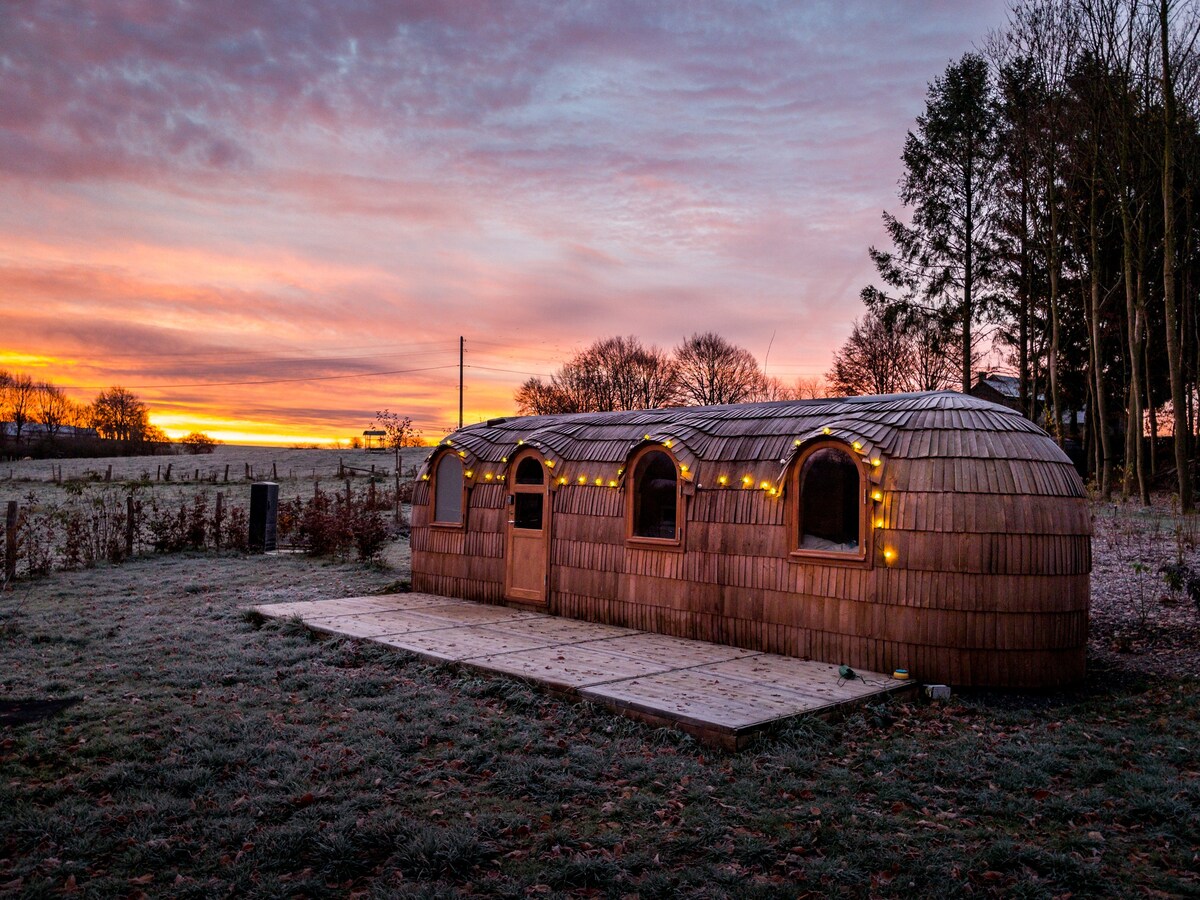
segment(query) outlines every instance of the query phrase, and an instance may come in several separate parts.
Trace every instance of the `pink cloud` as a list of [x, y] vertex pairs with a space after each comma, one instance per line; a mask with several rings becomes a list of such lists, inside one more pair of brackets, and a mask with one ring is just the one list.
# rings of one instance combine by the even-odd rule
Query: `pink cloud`
[[[257, 360], [277, 372], [366, 372], [374, 362], [331, 359], [330, 347], [454, 339], [462, 333], [511, 344], [515, 371], [554, 369], [545, 347], [562, 354], [597, 338], [630, 331], [666, 347], [695, 330], [718, 329], [760, 355], [776, 333], [772, 361], [821, 369], [859, 311], [858, 290], [872, 277], [866, 247], [883, 239], [878, 212], [894, 208], [899, 149], [931, 79], [1005, 18], [1002, 0], [976, 4], [826, 2], [753, 8], [728, 3], [388, 2], [123, 2], [6, 4], [0, 8], [0, 267], [0, 306], [8, 342], [53, 353], [94, 351], [97, 377], [230, 380], [255, 368], [235, 352], [272, 338], [309, 360]], [[295, 417], [359, 413], [396, 391], [435, 419], [448, 407], [444, 377], [416, 376], [387, 383], [362, 382], [360, 403], [352, 379], [294, 391]], [[478, 372], [478, 407], [499, 411], [521, 376]], [[255, 415], [285, 415], [289, 403], [240, 390], [227, 401]], [[210, 394], [191, 392], [188, 403], [216, 403]]]

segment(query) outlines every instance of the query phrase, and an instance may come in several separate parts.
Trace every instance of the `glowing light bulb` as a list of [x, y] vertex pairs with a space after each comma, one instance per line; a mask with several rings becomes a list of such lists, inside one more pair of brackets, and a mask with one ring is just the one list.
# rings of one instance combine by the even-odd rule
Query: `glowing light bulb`
[[728, 481], [728, 477], [724, 475], [720, 475], [717, 480], [719, 485], [723, 486], [727, 485]]
[[611, 480], [607, 483], [610, 488], [614, 488], [618, 486], [618, 482], [615, 480]]
[[547, 468], [553, 469], [556, 463], [552, 460], [546, 460], [546, 464]]
[[458, 450], [458, 456], [461, 458], [465, 458], [465, 451], [460, 450], [459, 452]]
[[894, 561], [896, 556], [895, 551], [889, 548], [884, 550], [884, 558], [886, 562], [890, 564]]
[[467, 470], [464, 475], [468, 478], [474, 477], [473, 476], [473, 470]]
[[770, 483], [764, 480], [760, 484], [760, 488], [767, 491], [770, 487]]
[[769, 491], [770, 496], [775, 496], [779, 493], [778, 492], [776, 488], [772, 487]]
[[594, 482], [596, 486], [602, 486], [604, 482], [602, 478], [598, 477], [597, 477]]
[[423, 480], [428, 481], [430, 477], [427, 473], [421, 476]]
[[524, 440], [522, 439], [518, 439], [517, 441], [517, 445], [522, 445], [524, 444]]
[[802, 442], [799, 438], [794, 441], [794, 446], [798, 447], [800, 446]]
[[878, 467], [881, 465], [881, 461], [878, 457], [871, 460], [871, 465], [874, 467]]
[[861, 442], [855, 441], [853, 444], [853, 449], [857, 452], [862, 450], [862, 446]]
[[875, 528], [884, 528], [884, 520], [878, 518], [875, 522]]
[[828, 435], [832, 433], [830, 428], [828, 427], [824, 427], [823, 430], [823, 434]]
[[493, 473], [489, 472], [485, 473], [485, 480], [490, 481], [494, 479], [494, 477]]
[[587, 475], [581, 475], [577, 477], [578, 483], [582, 485], [587, 483]]
[[883, 498], [882, 492], [877, 490], [872, 492], [871, 497], [872, 500], [878, 502], [882, 500]]
[[680, 469], [681, 467], [681, 471], [685, 473], [689, 471], [689, 467], [685, 464], [681, 464]]
[[753, 484], [753, 479], [751, 475], [747, 474], [742, 479], [743, 485], [748, 487]]
[[502, 457], [502, 463], [506, 463], [508, 462], [508, 458], [505, 456], [506, 457]]
[[559, 477], [558, 482], [559, 485], [564, 485], [567, 483], [567, 479], [564, 477]]
[[671, 440], [667, 440], [664, 444], [665, 447], [670, 448], [672, 447], [673, 443]]

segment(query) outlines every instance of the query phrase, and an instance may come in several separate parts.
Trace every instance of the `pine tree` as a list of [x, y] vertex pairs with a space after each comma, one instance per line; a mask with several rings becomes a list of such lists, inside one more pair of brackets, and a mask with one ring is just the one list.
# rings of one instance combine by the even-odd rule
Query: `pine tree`
[[913, 310], [937, 314], [946, 328], [960, 335], [962, 349], [962, 390], [971, 388], [973, 326], [988, 303], [986, 289], [991, 279], [996, 252], [993, 222], [995, 181], [998, 164], [998, 111], [986, 61], [980, 56], [969, 52], [929, 86], [925, 113], [917, 118], [917, 129], [908, 133], [902, 157], [906, 170], [900, 181], [899, 199], [911, 212], [910, 226], [885, 211], [884, 222], [895, 249], [890, 252], [871, 247], [870, 254], [885, 284], [898, 293], [890, 295], [873, 286], [863, 290], [863, 298], [870, 308], [884, 311], [889, 318], [907, 318]]

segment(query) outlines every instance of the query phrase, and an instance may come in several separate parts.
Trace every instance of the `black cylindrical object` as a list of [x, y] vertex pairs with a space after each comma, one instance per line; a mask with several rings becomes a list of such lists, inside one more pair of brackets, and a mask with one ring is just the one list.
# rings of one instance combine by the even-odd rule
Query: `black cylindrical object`
[[248, 544], [251, 551], [263, 552], [276, 550], [278, 503], [278, 484], [273, 482], [256, 482], [251, 485], [251, 499], [250, 503]]

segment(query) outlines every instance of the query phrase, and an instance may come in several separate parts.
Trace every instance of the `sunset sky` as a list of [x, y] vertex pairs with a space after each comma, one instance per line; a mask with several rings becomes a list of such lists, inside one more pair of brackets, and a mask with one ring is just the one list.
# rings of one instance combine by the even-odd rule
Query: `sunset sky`
[[126, 385], [150, 404], [152, 421], [175, 437], [195, 428], [230, 441], [324, 441], [359, 434], [384, 406], [411, 416], [429, 439], [456, 422], [458, 336], [466, 336], [466, 421], [513, 413], [512, 392], [530, 374], [548, 375], [578, 349], [600, 338], [627, 333], [668, 349], [693, 332], [716, 331], [748, 349], [783, 380], [823, 373], [861, 309], [857, 294], [873, 277], [866, 247], [885, 242], [879, 212], [893, 209], [904, 134], [922, 108], [927, 84], [1006, 19], [1004, 2], [619, 3], [391, 2], [208, 0], [169, 2], [31, 2], [0, 5], [0, 367], [56, 382], [84, 401], [108, 385]]

